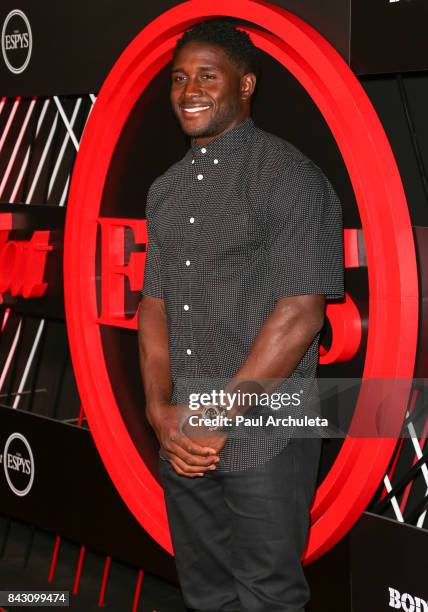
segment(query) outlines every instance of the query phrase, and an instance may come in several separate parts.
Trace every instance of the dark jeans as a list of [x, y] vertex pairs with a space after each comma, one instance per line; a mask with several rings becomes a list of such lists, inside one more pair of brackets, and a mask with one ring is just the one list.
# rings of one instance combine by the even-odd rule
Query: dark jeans
[[212, 472], [204, 477], [190, 478], [177, 475], [168, 461], [160, 460], [160, 471], [164, 487], [167, 510], [176, 560], [176, 565], [185, 603], [189, 608], [202, 612], [303, 612], [310, 592], [299, 561], [306, 544], [309, 522], [309, 508], [315, 488], [321, 441], [295, 438], [282, 452], [271, 460], [252, 469], [236, 472]]

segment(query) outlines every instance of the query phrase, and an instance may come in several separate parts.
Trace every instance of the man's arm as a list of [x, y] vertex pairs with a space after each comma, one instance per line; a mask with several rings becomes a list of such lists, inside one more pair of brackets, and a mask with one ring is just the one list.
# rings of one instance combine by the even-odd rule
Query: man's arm
[[[232, 394], [240, 389], [241, 393], [250, 393], [269, 393], [277, 387], [280, 379], [284, 379], [290, 376], [306, 352], [316, 335], [322, 328], [324, 322], [325, 296], [320, 294], [285, 297], [279, 299], [275, 307], [258, 332], [243, 364], [225, 387], [225, 392]], [[198, 441], [211, 445], [219, 452], [225, 443], [225, 437], [207, 432], [205, 436], [198, 431]], [[239, 414], [244, 414], [252, 405], [243, 403], [233, 405], [227, 412], [227, 416], [232, 418]], [[188, 426], [185, 431], [192, 431]]]
[[267, 230], [266, 250], [270, 272], [272, 294], [276, 301], [274, 309], [261, 328], [246, 359], [233, 379], [282, 379], [290, 376], [303, 357], [317, 333], [321, 330], [324, 321], [325, 299], [341, 297], [343, 292], [343, 269], [342, 218], [340, 201], [327, 178], [313, 162], [303, 161], [280, 170], [273, 183], [263, 211]]
[[138, 314], [138, 332], [140, 363], [141, 372], [143, 380], [146, 402], [146, 417], [156, 433], [164, 455], [171, 463], [177, 473], [188, 476], [201, 476], [210, 469], [212, 465], [218, 462], [218, 457], [214, 449], [203, 447], [191, 440], [180, 431], [178, 419], [178, 410], [176, 406], [171, 406], [170, 401], [172, 389], [172, 380], [170, 372], [168, 345], [168, 331], [164, 300], [160, 298], [144, 295], [140, 303]]
[[[240, 387], [240, 381], [248, 381], [243, 390], [251, 392], [251, 383], [256, 383], [256, 388], [261, 388], [265, 392], [273, 391], [279, 379], [284, 379], [290, 376], [307, 351], [314, 338], [322, 328], [324, 321], [325, 295], [303, 295], [280, 298], [270, 316], [265, 320], [256, 337], [245, 361], [226, 386], [226, 390], [231, 392]], [[247, 407], [241, 406], [238, 410], [242, 412]], [[236, 413], [232, 408], [229, 415]]]
[[140, 367], [143, 379], [146, 402], [146, 415], [150, 423], [156, 411], [156, 407], [169, 405], [172, 392], [172, 381], [170, 370], [168, 347], [168, 332], [164, 300], [160, 298], [144, 295], [141, 300], [138, 313], [138, 328], [140, 363]]

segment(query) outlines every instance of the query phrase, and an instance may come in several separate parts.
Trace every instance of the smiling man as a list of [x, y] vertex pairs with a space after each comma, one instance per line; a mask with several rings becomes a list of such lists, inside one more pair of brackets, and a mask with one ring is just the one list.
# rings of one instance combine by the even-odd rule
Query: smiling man
[[[258, 73], [258, 53], [247, 34], [226, 21], [217, 19], [195, 25], [179, 39], [171, 65], [171, 104], [184, 132], [192, 141], [187, 154], [152, 183], [146, 206], [149, 244], [139, 317], [140, 362], [146, 396], [146, 415], [160, 442], [160, 466], [179, 579], [187, 607], [203, 612], [302, 612], [310, 595], [300, 562], [308, 534], [309, 508], [315, 487], [321, 441], [285, 435], [234, 435], [225, 427], [191, 428], [181, 389], [200, 381], [205, 390], [223, 380], [227, 390], [271, 391], [283, 387], [286, 382], [312, 380], [316, 374], [320, 330], [324, 321], [325, 299], [343, 297], [342, 227], [340, 202], [324, 173], [292, 144], [257, 127], [250, 114]], [[197, 416], [225, 417], [227, 405], [214, 401]], [[227, 418], [236, 423], [236, 414], [258, 407], [242, 403], [227, 412]]]

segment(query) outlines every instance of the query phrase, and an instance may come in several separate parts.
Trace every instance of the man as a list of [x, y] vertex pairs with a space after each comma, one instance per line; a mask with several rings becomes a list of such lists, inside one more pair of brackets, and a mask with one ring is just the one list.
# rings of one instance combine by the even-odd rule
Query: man
[[[271, 391], [288, 380], [305, 380], [315, 377], [320, 332], [324, 321], [325, 298], [339, 298], [343, 292], [342, 235], [340, 202], [322, 171], [293, 145], [256, 127], [249, 113], [257, 78], [257, 51], [246, 34], [222, 19], [195, 24], [177, 43], [172, 64], [171, 102], [182, 129], [192, 140], [188, 153], [152, 183], [146, 209], [149, 243], [139, 319], [140, 364], [144, 383], [147, 415], [161, 446], [160, 466], [179, 579], [187, 607], [204, 612], [302, 612], [309, 595], [300, 560], [308, 533], [309, 507], [314, 492], [320, 448], [319, 440], [281, 435], [237, 435], [238, 427], [227, 427], [191, 426], [183, 389], [217, 387], [220, 379], [228, 390]], [[216, 416], [229, 414], [234, 425], [236, 415], [258, 407], [242, 402], [232, 408], [222, 401], [210, 407]]]

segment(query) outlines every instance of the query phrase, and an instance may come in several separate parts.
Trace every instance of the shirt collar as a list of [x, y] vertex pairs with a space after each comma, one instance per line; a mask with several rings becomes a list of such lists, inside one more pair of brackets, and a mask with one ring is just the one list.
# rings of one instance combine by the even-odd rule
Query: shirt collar
[[220, 136], [216, 137], [207, 144], [202, 146], [197, 144], [194, 138], [191, 139], [191, 151], [194, 157], [206, 157], [207, 154], [216, 156], [217, 155], [226, 154], [242, 146], [249, 138], [252, 132], [255, 128], [255, 125], [251, 117], [247, 117], [240, 123]]

